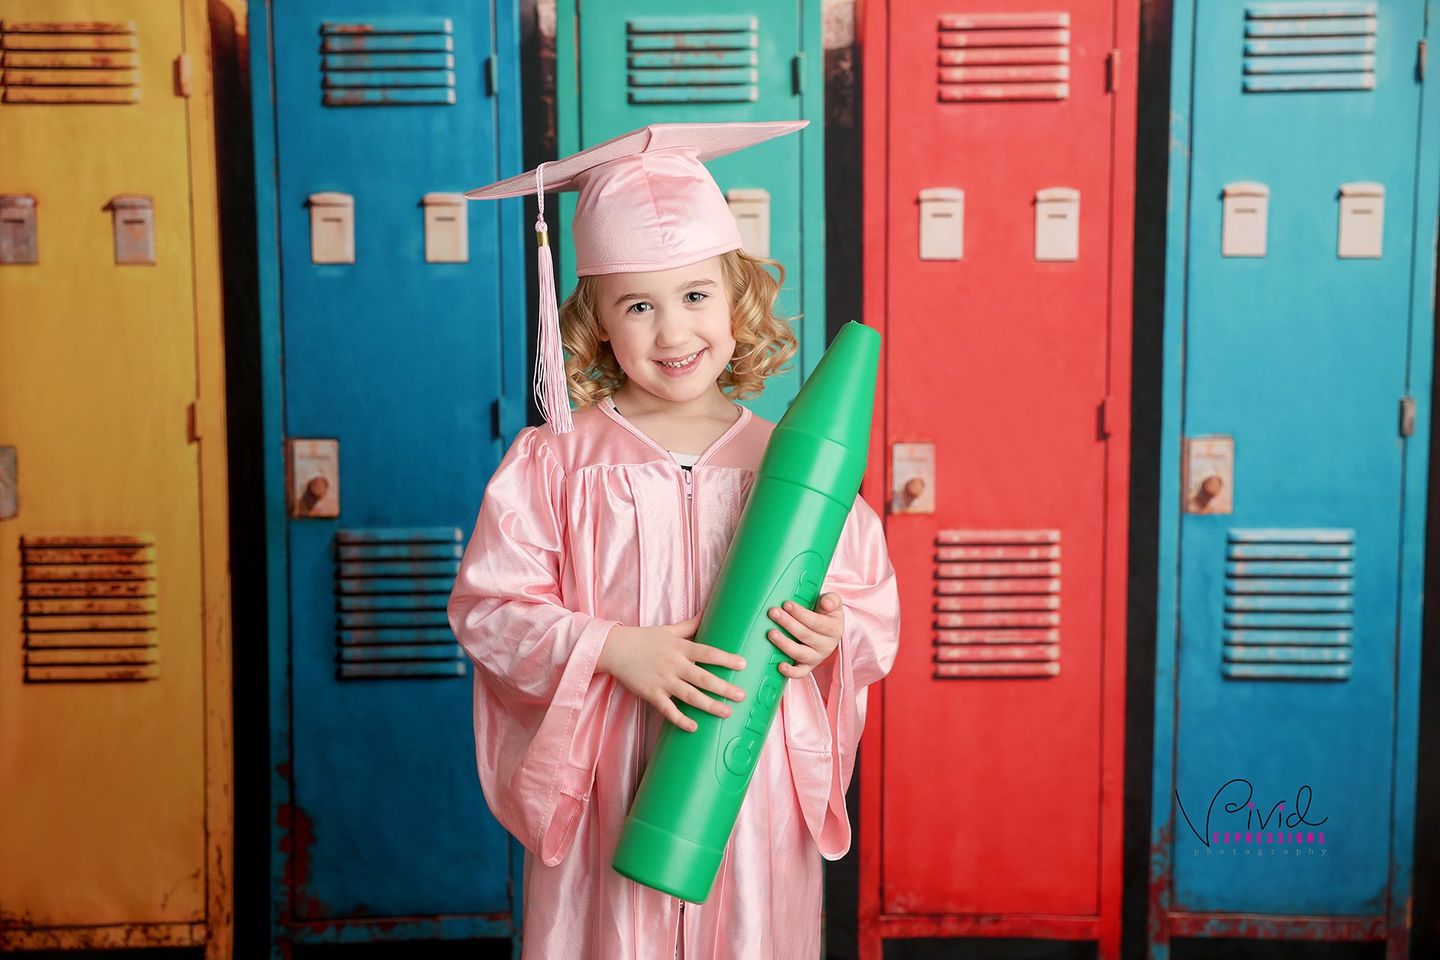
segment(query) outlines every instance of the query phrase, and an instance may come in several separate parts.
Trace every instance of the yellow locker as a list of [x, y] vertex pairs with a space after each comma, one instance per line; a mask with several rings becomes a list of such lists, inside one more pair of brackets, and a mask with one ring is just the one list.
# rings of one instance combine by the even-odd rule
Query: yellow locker
[[205, 4], [167, 0], [0, 0], [0, 521], [0, 949], [204, 944], [211, 958], [230, 955], [231, 784], [229, 606], [223, 366], [212, 86]]

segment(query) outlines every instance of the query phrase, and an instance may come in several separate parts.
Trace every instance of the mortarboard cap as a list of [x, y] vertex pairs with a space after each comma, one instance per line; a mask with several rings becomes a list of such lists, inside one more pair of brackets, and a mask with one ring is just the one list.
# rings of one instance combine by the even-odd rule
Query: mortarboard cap
[[802, 128], [807, 120], [750, 123], [685, 123], [651, 124], [560, 160], [543, 163], [534, 170], [466, 193], [468, 199], [499, 199], [537, 193], [539, 212], [535, 226], [539, 251], [540, 305], [540, 341], [533, 384], [542, 414], [557, 433], [572, 429], [559, 328], [558, 305], [544, 213], [544, 193], [575, 190], [579, 193], [571, 234], [578, 275], [659, 271], [688, 265], [743, 247], [739, 231], [722, 193], [703, 163]]

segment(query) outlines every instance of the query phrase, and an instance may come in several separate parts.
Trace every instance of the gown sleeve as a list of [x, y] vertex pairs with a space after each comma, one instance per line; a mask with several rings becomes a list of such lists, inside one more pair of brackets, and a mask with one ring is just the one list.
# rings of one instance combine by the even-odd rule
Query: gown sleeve
[[564, 470], [536, 427], [522, 429], [490, 480], [447, 607], [450, 626], [474, 665], [474, 720], [479, 778], [490, 809], [502, 825], [548, 866], [560, 863], [571, 844], [591, 790], [613, 678], [595, 674], [595, 665], [609, 630], [619, 622], [568, 609], [562, 603], [562, 559], [565, 543]]
[[821, 591], [839, 594], [845, 614], [845, 628], [837, 651], [801, 682], [788, 682], [783, 705], [787, 753], [805, 823], [825, 859], [839, 859], [850, 849], [851, 833], [845, 803], [866, 715], [867, 687], [888, 675], [899, 647], [900, 606], [894, 570], [888, 555], [881, 520], [864, 499], [858, 496], [844, 527]]

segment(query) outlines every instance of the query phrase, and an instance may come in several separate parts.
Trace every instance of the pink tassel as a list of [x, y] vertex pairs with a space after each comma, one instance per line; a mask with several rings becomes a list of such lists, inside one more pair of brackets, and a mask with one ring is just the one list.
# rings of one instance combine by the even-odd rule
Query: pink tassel
[[559, 321], [557, 297], [553, 262], [544, 215], [543, 163], [536, 172], [539, 213], [535, 224], [538, 262], [539, 296], [539, 323], [536, 366], [532, 385], [537, 405], [546, 421], [557, 434], [570, 432], [573, 428]]

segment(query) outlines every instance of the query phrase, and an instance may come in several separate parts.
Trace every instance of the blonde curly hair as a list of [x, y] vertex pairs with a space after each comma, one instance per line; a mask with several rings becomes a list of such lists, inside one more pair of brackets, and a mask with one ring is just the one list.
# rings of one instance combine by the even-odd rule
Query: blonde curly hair
[[[722, 392], [735, 399], [745, 399], [762, 393], [765, 379], [782, 371], [799, 347], [790, 322], [775, 315], [775, 307], [784, 279], [784, 268], [777, 261], [751, 256], [740, 249], [719, 255], [731, 306], [732, 334], [736, 342], [736, 353], [717, 380]], [[628, 380], [608, 341], [601, 340], [603, 330], [597, 315], [597, 276], [579, 277], [576, 287], [560, 308], [561, 341], [566, 354], [565, 371], [570, 400], [577, 410], [594, 405], [613, 393]]]

